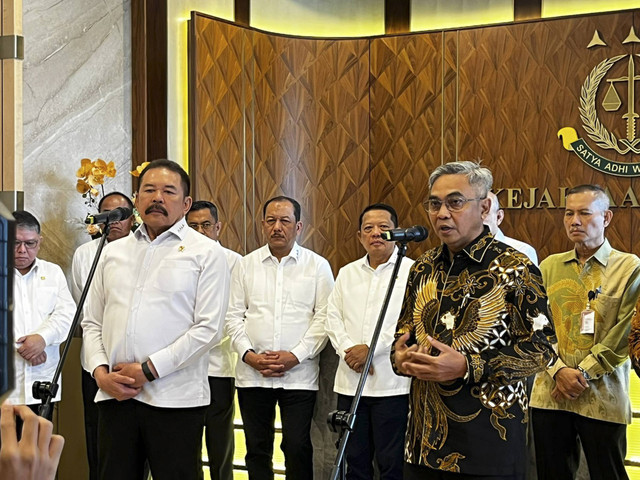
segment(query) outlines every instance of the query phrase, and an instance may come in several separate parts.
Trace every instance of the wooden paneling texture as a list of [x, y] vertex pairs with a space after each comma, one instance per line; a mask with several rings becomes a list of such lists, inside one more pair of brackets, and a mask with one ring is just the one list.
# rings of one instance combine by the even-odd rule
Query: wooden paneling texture
[[356, 234], [359, 211], [369, 198], [369, 94], [368, 90], [369, 56], [367, 40], [303, 40], [247, 30], [226, 23], [194, 16], [195, 40], [196, 82], [193, 125], [196, 139], [196, 151], [192, 160], [195, 191], [198, 198], [210, 199], [220, 205], [222, 219], [226, 226], [220, 240], [231, 249], [251, 251], [264, 243], [259, 222], [262, 217], [262, 204], [272, 196], [284, 194], [295, 198], [301, 203], [303, 226], [300, 243], [324, 255], [334, 265], [344, 265], [360, 254]]
[[[428, 196], [428, 178], [431, 171], [441, 163], [442, 112], [442, 47], [442, 33], [375, 38], [371, 43], [371, 134], [371, 202], [383, 202], [394, 206], [399, 216], [401, 225], [428, 224], [427, 212], [422, 208], [422, 200]], [[430, 238], [428, 243], [420, 245], [421, 251], [438, 243], [437, 238]], [[416, 249], [416, 244], [412, 244], [410, 254]]]
[[[514, 187], [519, 188], [533, 187], [548, 188], [555, 200], [559, 198], [558, 189], [584, 183], [596, 183], [609, 188], [615, 198], [622, 198], [630, 185], [638, 182], [601, 173], [582, 162], [575, 154], [564, 149], [556, 134], [562, 127], [573, 126], [580, 137], [587, 137], [581, 125], [579, 111], [581, 86], [591, 70], [602, 60], [629, 50], [620, 43], [629, 33], [634, 17], [628, 14], [609, 14], [536, 22], [500, 27], [464, 30], [459, 33], [459, 91], [458, 138], [460, 159], [479, 159], [494, 172], [494, 188]], [[523, 209], [506, 211], [503, 229], [509, 236], [525, 239], [536, 247], [541, 258], [571, 248], [562, 224], [562, 209]], [[616, 248], [630, 251], [632, 247], [631, 217], [637, 215], [637, 210], [623, 208], [614, 210], [614, 221], [608, 232], [609, 239]], [[609, 47], [586, 48], [597, 28]], [[624, 161], [611, 150], [601, 150], [590, 141], [596, 151], [608, 158]], [[613, 113], [602, 117], [603, 124], [613, 125]], [[603, 81], [599, 90], [598, 105], [606, 89]], [[506, 202], [506, 192], [499, 195], [502, 205]], [[619, 86], [618, 91], [623, 95], [627, 88]], [[615, 131], [619, 138], [625, 131]]]
[[[639, 32], [638, 11], [451, 31], [361, 39], [307, 39], [268, 34], [197, 14], [193, 16], [191, 132], [194, 145], [191, 161], [196, 196], [218, 202], [225, 225], [221, 242], [238, 251], [251, 251], [263, 243], [260, 226], [262, 202], [276, 194], [292, 195], [302, 203], [304, 228], [300, 242], [327, 257], [335, 270], [363, 254], [355, 236], [359, 211], [370, 202], [384, 201], [396, 207], [403, 226], [429, 223], [421, 204], [427, 195], [428, 175], [438, 165], [452, 160], [480, 160], [494, 172], [496, 188], [522, 188], [538, 187], [536, 203], [546, 187], [557, 205], [560, 199], [559, 188], [582, 183], [598, 183], [609, 188], [615, 199], [621, 199], [629, 187], [640, 188], [640, 181], [601, 174], [564, 149], [556, 134], [563, 127], [573, 127], [585, 138], [579, 115], [580, 88], [598, 62], [616, 55], [639, 51], [636, 44], [622, 44], [633, 24]], [[562, 208], [507, 209], [503, 230], [508, 235], [528, 241], [537, 248], [541, 257], [570, 248], [562, 227]], [[617, 208], [608, 235], [614, 247], [640, 253], [640, 209]], [[625, 133], [620, 111], [601, 115], [601, 120], [620, 139]], [[586, 49], [596, 29], [608, 46]], [[631, 160], [600, 149], [590, 140], [589, 145], [607, 158], [627, 162]], [[435, 237], [411, 249], [412, 257], [438, 242]], [[617, 63], [609, 73], [618, 77], [626, 74], [625, 60]], [[606, 90], [603, 80], [596, 99], [599, 106]], [[626, 87], [619, 85], [620, 97], [626, 102]], [[503, 205], [507, 204], [506, 190], [499, 195]]]

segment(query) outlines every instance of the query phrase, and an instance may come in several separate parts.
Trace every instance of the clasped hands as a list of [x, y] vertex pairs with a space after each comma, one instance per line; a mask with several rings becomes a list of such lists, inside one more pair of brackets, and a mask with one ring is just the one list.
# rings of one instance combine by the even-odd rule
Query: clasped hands
[[[369, 351], [369, 347], [365, 344], [358, 344], [344, 350], [345, 354], [345, 361], [349, 367], [353, 370], [358, 373], [362, 373]], [[369, 374], [372, 375], [374, 374], [374, 370], [372, 364], [369, 369]]]
[[557, 371], [554, 377], [555, 381], [555, 387], [551, 393], [551, 396], [554, 400], [559, 401], [564, 399], [572, 401], [577, 399], [589, 386], [587, 381], [578, 369], [568, 367], [564, 367]]
[[436, 357], [428, 352], [427, 347], [415, 344], [410, 346], [406, 344], [410, 337], [410, 333], [405, 333], [395, 342], [395, 363], [397, 370], [406, 375], [413, 376], [419, 379], [438, 382], [448, 382], [465, 376], [467, 369], [467, 363], [464, 355], [447, 345], [429, 336], [427, 337], [432, 347], [441, 352]]
[[289, 370], [300, 363], [297, 357], [292, 352], [280, 350], [281, 351], [267, 351], [263, 353], [256, 353], [248, 350], [244, 357], [244, 362], [256, 370], [260, 372], [263, 377], [280, 377], [284, 376], [285, 372]]
[[[141, 363], [135, 362], [130, 363], [119, 363], [114, 366], [110, 373], [106, 365], [101, 365], [94, 370], [94, 377], [100, 389], [119, 401], [126, 400], [134, 397], [140, 393], [143, 385], [149, 381], [142, 370]], [[153, 375], [157, 378], [158, 374], [150, 359], [147, 363]]]
[[18, 354], [32, 365], [35, 366], [45, 363], [47, 356], [45, 351], [46, 343], [43, 337], [37, 333], [20, 337], [15, 342], [21, 345], [17, 349]]

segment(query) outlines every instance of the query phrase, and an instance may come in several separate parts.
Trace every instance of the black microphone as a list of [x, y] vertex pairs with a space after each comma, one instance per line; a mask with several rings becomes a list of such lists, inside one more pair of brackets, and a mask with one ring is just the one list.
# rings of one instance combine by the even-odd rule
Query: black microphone
[[88, 214], [85, 220], [85, 224], [109, 224], [124, 220], [130, 217], [133, 213], [131, 209], [124, 207], [118, 207], [112, 210], [103, 212], [94, 215]]
[[383, 240], [397, 242], [407, 242], [411, 241], [420, 242], [424, 240], [428, 237], [428, 230], [423, 226], [418, 225], [407, 228], [401, 228], [388, 230], [380, 234]]

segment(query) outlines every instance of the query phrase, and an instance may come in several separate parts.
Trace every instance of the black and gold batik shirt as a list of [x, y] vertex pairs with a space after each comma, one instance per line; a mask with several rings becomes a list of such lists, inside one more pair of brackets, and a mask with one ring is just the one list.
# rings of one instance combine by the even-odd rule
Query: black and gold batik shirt
[[479, 475], [510, 475], [525, 472], [525, 436], [528, 402], [524, 382], [527, 377], [545, 369], [556, 357], [551, 344], [555, 339], [540, 272], [525, 255], [498, 241], [485, 229], [484, 233], [452, 258], [444, 245], [428, 251], [415, 262], [410, 272], [402, 310], [396, 331], [396, 338], [407, 332], [411, 333], [410, 342], [425, 346], [434, 355], [439, 354], [427, 341], [427, 334], [466, 355], [468, 371], [466, 378], [446, 383], [427, 381], [412, 378], [409, 414], [404, 458], [410, 463], [448, 471]]

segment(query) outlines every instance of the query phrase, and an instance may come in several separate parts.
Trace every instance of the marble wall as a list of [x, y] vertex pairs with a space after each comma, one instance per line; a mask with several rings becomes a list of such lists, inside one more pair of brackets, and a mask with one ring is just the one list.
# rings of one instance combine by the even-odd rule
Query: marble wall
[[75, 191], [76, 179], [75, 174], [83, 157], [114, 161], [118, 170], [116, 177], [105, 182], [105, 191], [119, 190], [131, 194], [131, 177], [129, 173], [131, 162], [131, 65], [130, 2], [126, 0], [105, 0], [88, 2], [84, 0], [23, 0], [25, 50], [24, 69], [24, 170], [25, 208], [35, 214], [42, 223], [44, 240], [40, 256], [59, 264], [68, 272], [74, 247], [88, 240], [82, 222], [88, 211], [80, 194]]

